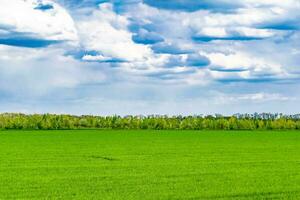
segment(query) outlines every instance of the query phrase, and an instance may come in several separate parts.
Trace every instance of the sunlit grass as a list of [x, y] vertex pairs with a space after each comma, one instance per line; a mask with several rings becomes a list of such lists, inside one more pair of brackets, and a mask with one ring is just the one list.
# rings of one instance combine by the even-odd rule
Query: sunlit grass
[[83, 130], [79, 131], [0, 131], [0, 199], [143, 199], [300, 199], [300, 132], [294, 131], [270, 132], [272, 131], [259, 132], [235, 131], [231, 132], [219, 131], [113, 131]]

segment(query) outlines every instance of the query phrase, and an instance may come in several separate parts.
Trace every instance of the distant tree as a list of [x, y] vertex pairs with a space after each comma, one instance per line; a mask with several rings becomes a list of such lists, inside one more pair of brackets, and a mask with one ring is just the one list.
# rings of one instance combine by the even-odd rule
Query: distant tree
[[[175, 116], [171, 117], [165, 116], [149, 116], [145, 117], [137, 116], [128, 116], [124, 117], [118, 116], [109, 116], [105, 117], [97, 116], [85, 116], [57, 115], [47, 114], [41, 115], [37, 114], [29, 115], [9, 113], [0, 114], [0, 129], [41, 129], [45, 130], [54, 129], [75, 129], [86, 128], [115, 129], [143, 129], [166, 130], [172, 129], [175, 130], [179, 129], [184, 130], [280, 130], [284, 129], [291, 130], [300, 130], [300, 115], [288, 116], [267, 114], [259, 115], [260, 114], [252, 115], [241, 115], [228, 117], [224, 117], [220, 115], [203, 117], [201, 116]], [[263, 118], [259, 118], [259, 116], [263, 116]]]

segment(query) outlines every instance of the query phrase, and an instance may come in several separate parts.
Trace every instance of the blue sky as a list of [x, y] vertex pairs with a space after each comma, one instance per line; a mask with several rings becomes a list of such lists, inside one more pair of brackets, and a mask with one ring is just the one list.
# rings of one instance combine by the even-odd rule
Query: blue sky
[[0, 0], [0, 112], [95, 114], [99, 115], [154, 114], [224, 114], [264, 112], [300, 113], [300, 0], [238, 0], [234, 1], [226, 0], [89, 0]]

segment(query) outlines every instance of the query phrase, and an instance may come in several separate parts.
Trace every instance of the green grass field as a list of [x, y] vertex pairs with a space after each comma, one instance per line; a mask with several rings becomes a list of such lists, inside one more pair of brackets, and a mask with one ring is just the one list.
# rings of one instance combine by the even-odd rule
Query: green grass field
[[269, 131], [261, 132], [243, 132], [207, 131], [203, 132], [191, 131], [110, 131], [83, 130], [79, 131], [0, 131], [0, 199], [127, 199], [253, 199], [300, 199], [300, 132], [292, 131], [273, 132]]

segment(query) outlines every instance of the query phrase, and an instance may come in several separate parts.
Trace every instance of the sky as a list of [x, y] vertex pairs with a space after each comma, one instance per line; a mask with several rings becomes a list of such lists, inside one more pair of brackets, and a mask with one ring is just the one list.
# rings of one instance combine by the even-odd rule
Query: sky
[[172, 115], [221, 114], [229, 115], [234, 113], [277, 112], [288, 114], [300, 113], [300, 0], [186, 0], [0, 0], [0, 112], [45, 113], [58, 113], [104, 115], [136, 115], [163, 114]]

